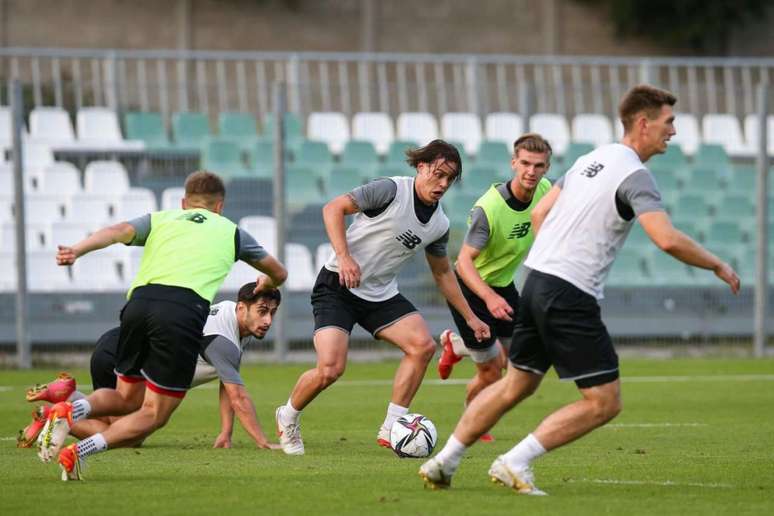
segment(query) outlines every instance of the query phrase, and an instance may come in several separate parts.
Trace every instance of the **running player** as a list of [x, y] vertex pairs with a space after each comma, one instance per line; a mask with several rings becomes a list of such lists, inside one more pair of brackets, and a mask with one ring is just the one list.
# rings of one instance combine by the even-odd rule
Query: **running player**
[[[407, 412], [435, 350], [435, 344], [424, 320], [410, 301], [399, 293], [396, 277], [401, 266], [419, 251], [423, 250], [438, 287], [447, 300], [459, 311], [477, 339], [489, 339], [489, 328], [471, 310], [463, 296], [446, 254], [449, 222], [440, 205], [440, 199], [462, 172], [460, 155], [453, 146], [441, 140], [434, 140], [424, 147], [407, 151], [407, 162], [416, 169], [416, 177], [396, 177], [379, 179], [332, 200], [323, 209], [323, 218], [334, 252], [319, 274], [311, 295], [315, 324], [314, 343], [317, 354], [317, 367], [307, 371], [300, 376], [286, 404], [277, 408], [276, 419], [282, 447], [286, 454], [304, 454], [304, 446], [300, 433], [299, 414], [316, 396], [340, 377], [345, 369], [350, 332], [357, 322], [376, 338], [395, 344], [405, 354], [395, 374], [392, 395], [384, 421], [377, 434], [377, 444], [389, 448], [389, 432], [393, 422]], [[353, 223], [345, 230], [346, 215], [355, 215]]]
[[[56, 258], [59, 265], [71, 265], [83, 254], [120, 242], [145, 247], [139, 271], [127, 295], [128, 301], [122, 310], [116, 370], [118, 380], [116, 389], [100, 389], [83, 399], [54, 405], [40, 439], [39, 456], [45, 463], [58, 454], [63, 480], [80, 479], [80, 461], [88, 455], [133, 444], [165, 425], [190, 387], [195, 369], [204, 327], [213, 297], [235, 261], [241, 259], [265, 274], [257, 279], [256, 292], [278, 287], [287, 277], [286, 269], [258, 245], [252, 237], [222, 215], [226, 187], [217, 175], [200, 170], [187, 177], [181, 209], [156, 212], [99, 230], [71, 247], [60, 245]], [[105, 430], [66, 448], [62, 446], [72, 424], [88, 417], [117, 416], [126, 415]]]
[[579, 158], [532, 212], [532, 222], [537, 238], [524, 264], [532, 270], [525, 283], [517, 313], [507, 375], [481, 392], [469, 405], [442, 451], [421, 466], [419, 473], [426, 484], [434, 488], [448, 487], [465, 451], [504, 414], [535, 391], [552, 365], [561, 379], [575, 381], [582, 398], [548, 415], [537, 428], [507, 453], [496, 458], [489, 470], [491, 480], [532, 496], [546, 494], [535, 486], [531, 462], [547, 452], [569, 443], [612, 420], [621, 410], [618, 358], [600, 314], [598, 300], [602, 298], [605, 278], [636, 217], [657, 247], [689, 265], [711, 270], [737, 294], [741, 282], [731, 267], [671, 225], [654, 180], [644, 163], [653, 155], [663, 153], [675, 132], [673, 106], [677, 99], [671, 93], [643, 84], [627, 92], [618, 109], [624, 129], [623, 142], [602, 146]]
[[[513, 317], [517, 309], [518, 295], [513, 279], [516, 270], [525, 257], [534, 239], [530, 218], [532, 209], [551, 187], [550, 182], [543, 177], [549, 168], [552, 150], [550, 144], [538, 134], [528, 133], [515, 140], [511, 167], [515, 175], [511, 181], [493, 185], [475, 204], [471, 212], [469, 228], [456, 262], [456, 270], [463, 294], [476, 315], [489, 325], [492, 336], [480, 343], [468, 328], [460, 313], [448, 305], [460, 335], [446, 329], [440, 336], [442, 351], [437, 368], [442, 379], [447, 379], [454, 364], [466, 353], [476, 363], [476, 374], [467, 386], [466, 406], [483, 388], [499, 380], [506, 365], [506, 354], [513, 331]], [[492, 438], [489, 433], [482, 435], [482, 440], [491, 442]]]

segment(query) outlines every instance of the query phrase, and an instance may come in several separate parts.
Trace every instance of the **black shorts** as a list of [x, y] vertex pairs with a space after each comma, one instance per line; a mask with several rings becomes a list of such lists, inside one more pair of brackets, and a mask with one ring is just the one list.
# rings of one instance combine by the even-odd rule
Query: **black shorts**
[[335, 327], [350, 333], [356, 323], [375, 336], [378, 332], [410, 314], [418, 312], [413, 304], [402, 295], [398, 294], [384, 301], [367, 301], [353, 294], [345, 287], [339, 284], [339, 275], [323, 267], [319, 273], [311, 295], [311, 300], [315, 323], [315, 332], [321, 329], [329, 327]]
[[555, 276], [532, 270], [529, 275], [523, 288], [509, 355], [512, 366], [523, 370], [544, 374], [553, 365], [561, 379], [575, 381], [579, 387], [584, 388], [608, 383], [618, 378], [618, 357], [613, 347], [611, 339], [601, 319], [600, 308], [595, 298], [566, 281]]
[[116, 327], [108, 331], [99, 338], [94, 351], [91, 356], [90, 367], [93, 389], [107, 388], [116, 389], [116, 376], [114, 370], [116, 366], [118, 345], [120, 332], [120, 327]]
[[203, 329], [209, 310], [209, 303], [190, 289], [155, 284], [138, 287], [122, 310], [116, 373], [128, 381], [139, 381], [144, 379], [148, 388], [165, 395], [182, 397], [191, 385], [201, 344]]
[[[476, 340], [474, 332], [468, 326], [464, 318], [452, 305], [447, 302], [459, 334], [468, 348], [475, 350], [481, 350], [489, 348], [497, 338], [509, 338], [513, 335], [514, 322], [501, 320], [493, 317], [487, 308], [485, 302], [466, 286], [462, 279], [457, 275], [462, 293], [475, 315], [489, 326], [491, 335], [489, 339], [480, 342]], [[519, 296], [514, 284], [510, 284], [503, 287], [491, 287], [496, 293], [505, 299], [514, 311], [513, 320], [518, 309]]]

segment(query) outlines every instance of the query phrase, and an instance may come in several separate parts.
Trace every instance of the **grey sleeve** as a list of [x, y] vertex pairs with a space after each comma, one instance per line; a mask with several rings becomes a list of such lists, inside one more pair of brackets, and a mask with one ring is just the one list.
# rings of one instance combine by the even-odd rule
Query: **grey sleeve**
[[464, 243], [478, 250], [484, 249], [489, 239], [490, 226], [484, 210], [479, 206], [474, 206], [470, 215], [470, 224], [464, 240]]
[[238, 227], [238, 234], [239, 248], [237, 252], [237, 259], [247, 262], [254, 262], [260, 260], [269, 255], [266, 251], [249, 233]]
[[443, 257], [447, 256], [447, 246], [449, 238], [449, 230], [447, 230], [442, 237], [431, 243], [425, 248], [425, 252], [434, 256], [439, 257]]
[[354, 189], [349, 194], [360, 210], [364, 212], [368, 210], [377, 210], [390, 204], [397, 194], [397, 184], [392, 180], [388, 178], [380, 178]]
[[628, 176], [618, 187], [616, 194], [623, 201], [630, 206], [635, 215], [638, 216], [644, 213], [658, 211], [665, 211], [661, 196], [652, 173], [648, 169], [643, 169], [635, 172]]
[[127, 244], [133, 246], [144, 246], [151, 229], [151, 214], [145, 214], [145, 215], [126, 221], [135, 229], [135, 235], [132, 241]]
[[239, 372], [241, 360], [241, 355], [236, 345], [221, 335], [217, 335], [207, 346], [202, 353], [206, 361], [212, 365], [216, 370], [220, 381], [224, 383], [244, 385]]

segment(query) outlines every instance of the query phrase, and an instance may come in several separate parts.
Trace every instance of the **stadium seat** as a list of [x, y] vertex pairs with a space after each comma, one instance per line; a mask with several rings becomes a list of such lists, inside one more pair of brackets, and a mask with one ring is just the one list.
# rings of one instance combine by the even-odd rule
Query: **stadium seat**
[[84, 192], [89, 193], [107, 195], [121, 195], [129, 190], [130, 184], [127, 171], [123, 165], [117, 161], [92, 161], [86, 167], [84, 171]]
[[583, 113], [575, 116], [572, 121], [572, 138], [574, 142], [587, 143], [598, 146], [610, 143], [614, 140], [612, 124], [607, 116], [601, 114]]
[[665, 170], [675, 173], [679, 169], [686, 167], [688, 163], [686, 157], [679, 144], [669, 142], [665, 154], [658, 154], [654, 156], [648, 161], [647, 165], [649, 169], [654, 170], [656, 169]]
[[[758, 116], [755, 114], [748, 114], [744, 120], [745, 139], [749, 148], [751, 149], [752, 155], [757, 155], [758, 150], [759, 132], [759, 125]], [[774, 155], [774, 115], [769, 115], [767, 118], [767, 149], [769, 156]]]
[[148, 189], [135, 187], [122, 194], [115, 206], [115, 219], [119, 221], [126, 221], [153, 212], [157, 210], [156, 199], [152, 191]]
[[703, 221], [709, 214], [709, 207], [704, 197], [694, 194], [689, 194], [679, 198], [679, 200], [672, 209], [671, 215], [675, 220], [677, 225], [681, 221], [690, 222]]
[[288, 270], [294, 273], [288, 274], [287, 285], [289, 291], [311, 291], [316, 279], [316, 273], [311, 254], [308, 248], [304, 245], [296, 243], [288, 243], [285, 247], [285, 261]]
[[699, 124], [696, 118], [693, 114], [683, 113], [675, 113], [675, 119], [674, 126], [677, 133], [669, 140], [673, 143], [679, 144], [684, 152], [688, 155], [694, 155], [701, 141], [701, 137], [699, 129]]
[[342, 166], [356, 168], [360, 171], [361, 177], [366, 178], [374, 177], [375, 171], [379, 164], [379, 157], [373, 144], [368, 141], [350, 140], [345, 146], [340, 158], [340, 163]]
[[[0, 156], [3, 149], [11, 149], [13, 142], [13, 137], [12, 114], [11, 108], [6, 106], [0, 106]], [[28, 136], [26, 127], [23, 123], [22, 132], [22, 136], [23, 142]]]
[[227, 195], [223, 215], [233, 221], [237, 221], [244, 217], [252, 215], [271, 215], [273, 208], [273, 181], [265, 178], [233, 178], [227, 186]]
[[23, 146], [23, 162], [25, 170], [32, 173], [39, 171], [55, 162], [54, 154], [49, 144], [30, 141], [26, 141]]
[[89, 235], [94, 229], [99, 229], [92, 224], [79, 222], [78, 223], [66, 222], [53, 222], [50, 226], [50, 239], [48, 247], [54, 249], [59, 245], [66, 245], [70, 246], [74, 244]]
[[325, 180], [329, 177], [331, 169], [334, 164], [333, 156], [325, 142], [317, 141], [304, 141], [299, 148], [296, 154], [294, 166], [301, 167], [306, 167], [312, 170], [318, 178]]
[[[0, 196], [0, 220], [11, 220], [14, 216], [14, 204], [11, 197]], [[2, 240], [0, 240], [1, 245]]]
[[139, 150], [144, 148], [144, 143], [139, 140], [125, 140], [122, 135], [116, 113], [111, 109], [99, 107], [85, 107], [78, 110], [76, 118], [78, 141], [83, 147], [98, 149]]
[[122, 282], [123, 288], [128, 289], [139, 270], [144, 250], [144, 246], [123, 246], [120, 250], [118, 265]]
[[637, 250], [627, 246], [622, 249], [618, 254], [613, 264], [607, 279], [607, 285], [624, 287], [637, 286], [641, 286], [648, 283], [648, 279], [645, 274], [643, 266], [642, 253]]
[[160, 113], [150, 112], [130, 112], [125, 115], [124, 120], [126, 137], [131, 140], [138, 140], [144, 142], [146, 149], [157, 150], [162, 150], [170, 148], [171, 144], [162, 119]]
[[[25, 221], [25, 244], [27, 251], [44, 250], [51, 241], [49, 224], [44, 222], [33, 222]], [[5, 221], [0, 222], [0, 243], [3, 251], [11, 252], [15, 252], [16, 248], [16, 228], [14, 219], [10, 218]]]
[[202, 148], [201, 161], [202, 168], [216, 173], [226, 180], [237, 177], [243, 177], [250, 173], [243, 163], [241, 149], [238, 143], [228, 139], [218, 138], [216, 139], [207, 139]]
[[57, 265], [54, 256], [50, 250], [30, 252], [27, 255], [27, 280], [30, 291], [35, 292], [42, 292], [63, 291], [72, 290], [72, 283], [70, 273], [70, 267], [62, 266]]
[[259, 139], [254, 142], [248, 153], [249, 167], [253, 175], [260, 178], [273, 178], [275, 170], [274, 144], [272, 140], [264, 139]]
[[524, 133], [524, 122], [522, 117], [518, 114], [506, 112], [494, 112], [487, 115], [485, 121], [485, 137], [487, 140], [501, 142], [511, 149], [515, 140]]
[[467, 228], [467, 222], [470, 211], [479, 197], [484, 193], [484, 190], [474, 193], [463, 190], [460, 186], [455, 185], [446, 193], [442, 199], [442, 203], [445, 213], [449, 219], [453, 228]]
[[625, 243], [624, 249], [631, 249], [641, 253], [652, 248], [653, 244], [650, 238], [639, 223], [634, 223]]
[[328, 241], [317, 246], [315, 256], [315, 271], [319, 272], [332, 255], [333, 253], [333, 247]]
[[11, 166], [6, 164], [2, 164], [4, 165], [0, 165], [0, 197], [12, 198], [14, 195], [14, 172]]
[[727, 154], [731, 156], [736, 156], [744, 157], [753, 155], [752, 149], [744, 139], [740, 123], [736, 116], [731, 114], [710, 113], [705, 115], [702, 120], [702, 127], [703, 143], [708, 144], [715, 144], [723, 146]]
[[287, 228], [286, 239], [289, 241], [301, 243], [312, 249], [327, 241], [327, 235], [322, 216], [323, 199], [307, 204], [303, 209], [292, 214]]
[[221, 112], [219, 115], [219, 137], [237, 143], [242, 150], [249, 150], [258, 137], [256, 121], [252, 114], [248, 113], [234, 112]]
[[723, 146], [716, 144], [700, 144], [694, 157], [694, 166], [697, 168], [708, 169], [712, 169], [719, 173], [723, 179], [731, 173], [731, 162]]
[[509, 146], [501, 141], [492, 141], [486, 140], [481, 142], [476, 157], [476, 164], [499, 167], [510, 167], [512, 154]]
[[286, 169], [286, 185], [287, 197], [286, 206], [290, 212], [297, 212], [301, 210], [308, 204], [314, 204], [319, 202], [324, 197], [319, 186], [320, 182], [320, 178], [309, 165], [289, 165]]
[[676, 175], [670, 171], [665, 171], [661, 168], [651, 169], [651, 171], [656, 181], [657, 186], [664, 199], [666, 199], [678, 193], [679, 187], [679, 183], [677, 175]]
[[565, 172], [573, 166], [578, 158], [594, 150], [594, 146], [590, 143], [580, 143], [572, 142], [567, 147], [562, 160], [562, 170]]
[[171, 187], [163, 190], [161, 198], [161, 210], [177, 209], [181, 209], [181, 202], [185, 195], [185, 189], [182, 187]]
[[748, 230], [754, 226], [756, 214], [756, 207], [755, 200], [747, 192], [747, 195], [740, 192], [726, 191], [722, 196], [718, 198], [714, 206], [714, 215], [713, 220], [719, 222], [737, 222], [743, 229]]
[[650, 284], [660, 286], [690, 286], [694, 284], [695, 278], [688, 266], [660, 250], [654, 248], [647, 261], [647, 266], [649, 281]]
[[475, 155], [479, 147], [482, 140], [482, 130], [481, 121], [478, 115], [474, 113], [458, 112], [448, 112], [441, 115], [441, 135], [444, 140], [460, 142], [468, 155]]
[[706, 168], [698, 165], [689, 169], [689, 175], [682, 177], [683, 186], [682, 190], [690, 194], [700, 194], [705, 195], [707, 200], [712, 202], [712, 197], [722, 194], [722, 175], [716, 168]]
[[328, 200], [340, 195], [346, 193], [363, 184], [363, 179], [359, 169], [349, 166], [334, 166], [329, 176], [325, 182], [325, 189]]
[[436, 119], [432, 114], [425, 112], [406, 112], [400, 114], [397, 119], [396, 127], [397, 131], [397, 138], [400, 140], [413, 141], [417, 142], [422, 146], [439, 137], [438, 125]]
[[125, 285], [119, 274], [119, 263], [124, 259], [119, 247], [117, 251], [110, 248], [87, 254], [79, 258], [72, 267], [72, 286], [75, 291], [92, 291], [119, 292], [125, 290]]
[[173, 114], [172, 119], [172, 132], [176, 147], [185, 149], [198, 150], [206, 141], [211, 135], [207, 114], [195, 112], [178, 112]]
[[309, 114], [307, 122], [307, 136], [309, 140], [313, 140], [325, 142], [333, 154], [339, 155], [343, 150], [346, 142], [350, 140], [350, 132], [347, 118], [344, 114], [337, 112], [314, 112]]
[[248, 216], [239, 220], [238, 225], [248, 233], [270, 254], [274, 255], [276, 250], [276, 233], [275, 218], [267, 216]]
[[371, 142], [379, 154], [385, 154], [395, 138], [395, 133], [392, 120], [388, 114], [379, 112], [359, 112], [354, 115], [352, 121], [352, 138], [356, 140], [361, 140]]
[[116, 195], [104, 195], [96, 193], [84, 193], [70, 196], [66, 209], [66, 216], [64, 220], [70, 222], [90, 223], [100, 226], [113, 222], [115, 209], [114, 205], [117, 201]]
[[4, 273], [0, 275], [0, 292], [15, 292], [17, 289], [17, 283], [16, 260], [14, 251], [3, 247], [0, 251], [0, 270], [4, 271]]
[[[283, 117], [284, 123], [284, 129], [285, 147], [291, 152], [295, 152], [304, 140], [304, 135], [301, 122], [297, 115], [293, 113], [285, 113]], [[264, 119], [264, 129], [262, 134], [264, 139], [274, 141], [274, 117], [273, 113], [266, 113]]]
[[[732, 169], [731, 173], [727, 180], [727, 187], [728, 191], [741, 194], [752, 195], [757, 186], [757, 170], [755, 166], [735, 165]], [[771, 183], [772, 174], [769, 180]]]
[[414, 141], [400, 140], [396, 140], [391, 143], [386, 156], [385, 157], [385, 163], [392, 165], [406, 165], [406, 156], [405, 151], [409, 149], [417, 148], [418, 144]]
[[64, 195], [70, 195], [82, 192], [80, 172], [74, 165], [68, 162], [55, 162], [41, 170], [38, 176], [38, 187], [37, 191], [41, 193]]
[[714, 252], [719, 252], [723, 249], [731, 247], [736, 247], [743, 244], [744, 240], [744, 233], [736, 221], [725, 220], [727, 221], [714, 222], [710, 223], [706, 226], [705, 233], [704, 242], [707, 247]]
[[488, 166], [474, 165], [464, 172], [461, 185], [464, 192], [480, 196], [484, 194], [494, 182], [502, 182], [501, 174], [497, 168]]
[[35, 223], [47, 224], [55, 221], [59, 221], [63, 220], [63, 198], [57, 195], [41, 194], [25, 194], [25, 222], [29, 224], [37, 224]]
[[563, 115], [548, 113], [538, 113], [531, 116], [529, 123], [530, 131], [538, 133], [550, 143], [555, 155], [563, 156], [565, 153], [570, 142], [570, 130], [567, 121]]
[[77, 146], [73, 127], [68, 113], [64, 109], [55, 107], [36, 107], [31, 111], [29, 116], [30, 128], [30, 137], [35, 142], [58, 148], [72, 148]]

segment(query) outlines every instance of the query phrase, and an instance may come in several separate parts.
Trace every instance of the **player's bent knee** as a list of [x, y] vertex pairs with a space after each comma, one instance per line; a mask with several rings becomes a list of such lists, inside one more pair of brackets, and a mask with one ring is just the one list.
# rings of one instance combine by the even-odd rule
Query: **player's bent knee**
[[318, 368], [319, 374], [324, 388], [332, 384], [336, 381], [343, 375], [345, 367], [341, 366], [323, 366]]
[[417, 341], [411, 346], [407, 354], [416, 356], [428, 362], [431, 360], [435, 353], [436, 349], [436, 344], [432, 337], [428, 337]]

